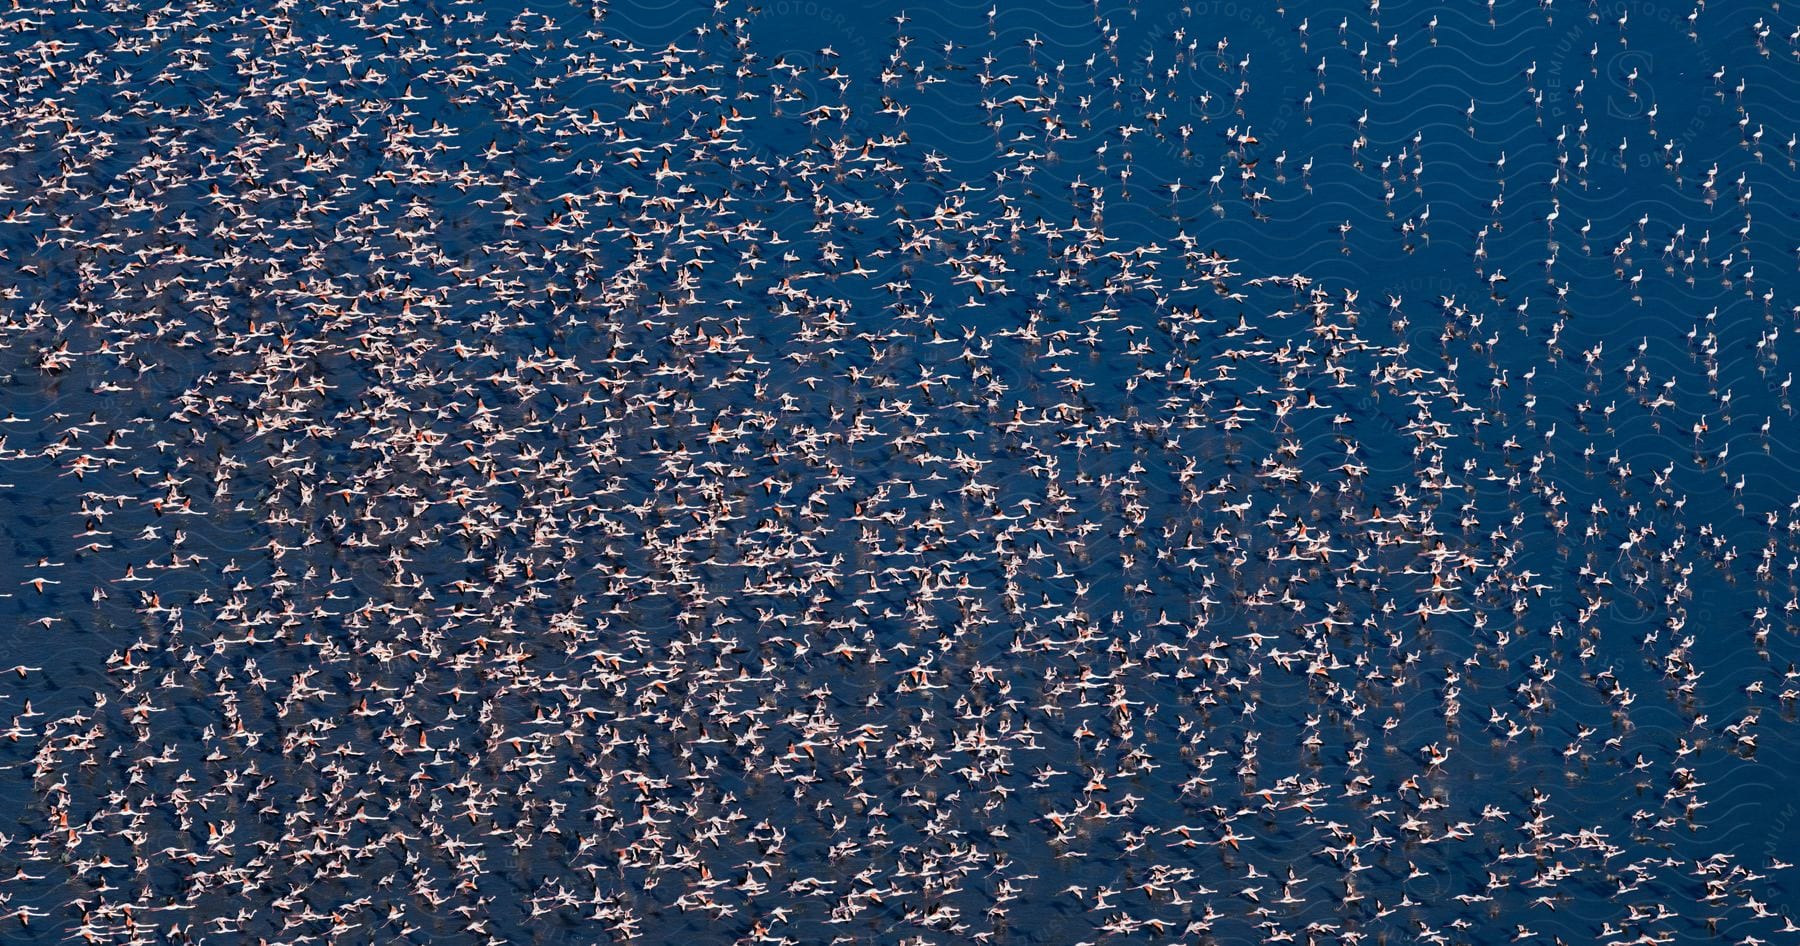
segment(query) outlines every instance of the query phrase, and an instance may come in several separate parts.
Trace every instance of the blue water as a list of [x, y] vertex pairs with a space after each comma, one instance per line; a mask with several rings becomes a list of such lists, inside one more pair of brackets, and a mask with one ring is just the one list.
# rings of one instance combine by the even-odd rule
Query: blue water
[[1051, 4], [910, 8], [729, 2], [650, 5], [383, 4], [189, 9], [51, 4], [7, 10], [0, 278], [0, 518], [4, 636], [0, 938], [7, 942], [700, 943], [1786, 941], [1800, 905], [1796, 703], [1797, 442], [1788, 387], [1800, 235], [1793, 213], [1797, 27], [1778, 6], [1611, 4]]

